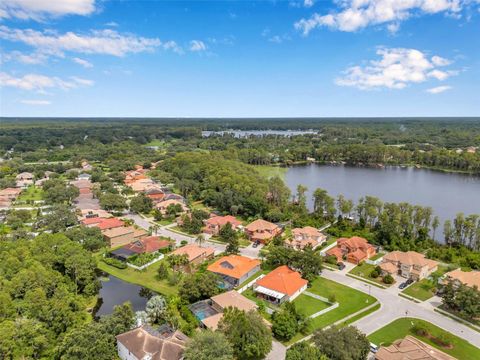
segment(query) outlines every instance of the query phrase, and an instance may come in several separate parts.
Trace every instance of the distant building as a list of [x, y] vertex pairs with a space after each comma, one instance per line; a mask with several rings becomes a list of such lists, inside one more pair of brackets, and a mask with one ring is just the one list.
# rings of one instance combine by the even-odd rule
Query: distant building
[[126, 261], [129, 257], [140, 254], [151, 254], [156, 253], [163, 250], [164, 251], [170, 248], [173, 244], [169, 241], [156, 236], [147, 236], [142, 238], [138, 239], [115, 250], [110, 252], [110, 255], [114, 257], [123, 261]]
[[163, 215], [167, 214], [167, 210], [170, 205], [180, 205], [182, 212], [186, 212], [188, 211], [188, 207], [181, 201], [172, 199], [170, 200], [165, 200], [158, 203], [155, 206], [160, 212]]
[[414, 251], [403, 252], [399, 251], [394, 251], [385, 255], [382, 260], [380, 267], [382, 270], [382, 275], [388, 274], [393, 275], [397, 274], [405, 278], [416, 280], [420, 280], [427, 277], [438, 269], [438, 262], [430, 259], [425, 258], [425, 255]]
[[374, 247], [365, 239], [361, 237], [354, 236], [350, 238], [341, 238], [337, 240], [337, 246], [328, 250], [326, 253], [329, 256], [335, 256], [338, 262], [342, 261], [345, 258], [349, 262], [354, 264], [358, 264], [363, 261], [375, 255], [376, 251]]
[[279, 226], [275, 224], [262, 219], [259, 219], [254, 221], [245, 227], [245, 231], [247, 235], [251, 241], [257, 241], [263, 243], [267, 243], [275, 237], [275, 236], [280, 234], [282, 230]]
[[292, 238], [285, 241], [285, 245], [295, 249], [300, 250], [304, 249], [306, 246], [310, 246], [314, 249], [323, 244], [326, 240], [326, 236], [315, 228], [309, 226], [302, 228], [294, 228], [292, 231]]
[[292, 301], [307, 289], [308, 281], [301, 277], [300, 273], [290, 269], [287, 265], [277, 267], [277, 268], [262, 278], [256, 281], [253, 286], [254, 292], [259, 296], [267, 300], [276, 304], [280, 304], [286, 301]]
[[16, 187], [19, 188], [24, 189], [28, 187], [29, 186], [34, 184], [34, 176], [32, 173], [26, 172], [22, 172], [16, 176]]
[[125, 226], [125, 222], [117, 218], [111, 217], [113, 218], [111, 218], [90, 217], [92, 218], [87, 218], [81, 221], [81, 224], [88, 227], [97, 227], [101, 230], [106, 230]]
[[136, 229], [132, 226], [127, 227], [121, 227], [111, 228], [107, 230], [102, 231], [103, 236], [108, 243], [110, 248], [115, 248], [119, 246], [126, 245], [147, 235], [145, 231], [140, 229]]
[[387, 347], [381, 347], [375, 355], [375, 360], [455, 360], [457, 359], [427, 344], [412, 336], [408, 335], [403, 339], [397, 340], [391, 345]]
[[189, 338], [184, 334], [177, 330], [175, 331], [165, 325], [157, 329], [150, 326], [146, 325], [116, 336], [117, 342], [117, 349], [119, 358], [123, 360], [182, 360], [186, 345]]
[[222, 278], [227, 288], [232, 288], [242, 283], [260, 270], [260, 262], [259, 260], [237, 255], [228, 255], [219, 259], [207, 267], [207, 270], [217, 274]]

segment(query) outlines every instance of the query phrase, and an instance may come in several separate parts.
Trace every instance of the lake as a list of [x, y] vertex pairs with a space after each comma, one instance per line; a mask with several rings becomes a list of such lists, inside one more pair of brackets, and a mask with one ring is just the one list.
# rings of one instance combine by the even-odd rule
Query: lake
[[109, 275], [108, 277], [101, 280], [102, 287], [99, 293], [99, 301], [101, 304], [95, 315], [98, 316], [106, 315], [112, 313], [115, 305], [120, 305], [128, 301], [131, 303], [134, 311], [143, 311], [149, 298], [154, 294], [149, 290], [137, 285], [126, 282], [116, 277]]
[[297, 185], [302, 184], [308, 187], [307, 200], [309, 209], [313, 209], [312, 193], [317, 188], [322, 188], [328, 191], [331, 196], [342, 194], [347, 198], [357, 202], [360, 197], [367, 195], [375, 196], [386, 202], [406, 202], [417, 205], [433, 207], [434, 214], [439, 216], [442, 224], [439, 228], [439, 233], [443, 232], [443, 222], [448, 219], [453, 219], [458, 212], [462, 212], [466, 214], [480, 213], [480, 177], [455, 173], [447, 173], [425, 169], [393, 167], [387, 167], [383, 169], [373, 168], [325, 165], [313, 164], [289, 167], [284, 179], [291, 190], [295, 194]]

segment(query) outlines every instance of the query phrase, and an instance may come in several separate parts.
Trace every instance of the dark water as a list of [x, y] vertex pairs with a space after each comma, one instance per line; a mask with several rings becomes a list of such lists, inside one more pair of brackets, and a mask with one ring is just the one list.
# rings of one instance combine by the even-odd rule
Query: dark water
[[134, 311], [139, 311], [144, 310], [148, 299], [154, 294], [150, 291], [140, 286], [128, 283], [120, 279], [110, 275], [107, 280], [101, 280], [102, 286], [99, 295], [101, 305], [97, 311], [96, 316], [106, 315], [112, 313], [115, 305], [120, 305], [128, 301], [131, 303]]
[[447, 219], [453, 219], [458, 212], [462, 212], [466, 214], [480, 213], [480, 177], [453, 173], [446, 173], [424, 169], [392, 167], [388, 167], [384, 169], [310, 164], [310, 165], [290, 167], [286, 174], [286, 182], [294, 194], [299, 183], [308, 187], [307, 199], [309, 208], [313, 208], [312, 192], [319, 187], [327, 190], [332, 197], [342, 194], [347, 198], [357, 202], [360, 197], [367, 195], [375, 196], [386, 202], [407, 202], [411, 204], [432, 207], [434, 214], [439, 216], [442, 224], [438, 231], [443, 232], [443, 222]]

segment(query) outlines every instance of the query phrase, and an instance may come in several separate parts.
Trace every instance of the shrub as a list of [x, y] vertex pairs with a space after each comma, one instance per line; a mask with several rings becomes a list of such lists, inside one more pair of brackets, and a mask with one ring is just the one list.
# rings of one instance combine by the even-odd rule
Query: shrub
[[417, 335], [420, 336], [426, 336], [429, 334], [428, 329], [425, 325], [421, 324], [416, 324], [412, 326], [411, 331]]
[[335, 303], [336, 301], [336, 296], [335, 294], [331, 294], [330, 296], [329, 294], [328, 301], [331, 303]]
[[378, 278], [380, 274], [375, 270], [372, 270], [370, 274], [370, 277], [373, 278]]
[[103, 259], [102, 257], [102, 261], [111, 266], [115, 267], [119, 269], [123, 269], [127, 268], [127, 265], [123, 262], [117, 259], [108, 257], [104, 257]]
[[384, 279], [382, 279], [385, 284], [392, 284], [394, 282], [394, 278], [389, 274], [387, 274], [382, 278]]
[[181, 246], [184, 246], [188, 244], [188, 241], [186, 240], [182, 240], [181, 242]]

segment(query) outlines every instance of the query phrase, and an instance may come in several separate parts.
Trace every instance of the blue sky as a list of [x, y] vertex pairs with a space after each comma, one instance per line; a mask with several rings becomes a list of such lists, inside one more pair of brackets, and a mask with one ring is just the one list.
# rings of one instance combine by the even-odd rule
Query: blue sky
[[0, 3], [0, 115], [5, 116], [222, 117], [434, 116], [480, 116], [480, 0], [346, 0], [336, 1], [306, 0], [278, 1], [190, 1], [5, 0]]

